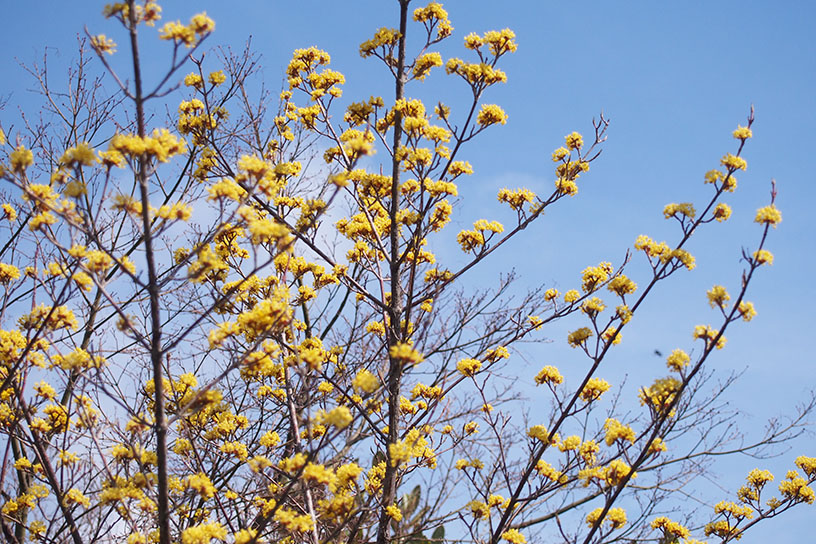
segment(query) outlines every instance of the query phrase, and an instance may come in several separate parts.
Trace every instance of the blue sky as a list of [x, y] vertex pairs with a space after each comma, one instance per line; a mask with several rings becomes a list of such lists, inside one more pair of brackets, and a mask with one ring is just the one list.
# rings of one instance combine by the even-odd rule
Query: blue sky
[[[512, 262], [526, 284], [549, 283], [564, 289], [576, 287], [581, 269], [605, 259], [618, 263], [639, 233], [672, 241], [678, 230], [662, 218], [662, 207], [668, 202], [701, 201], [708, 193], [701, 180], [723, 154], [737, 148], [730, 132], [744, 122], [752, 103], [756, 109], [754, 136], [744, 151], [749, 170], [738, 176], [740, 189], [726, 200], [735, 210], [729, 223], [708, 226], [691, 247], [699, 267], [670, 281], [647, 305], [639, 323], [629, 329], [603, 376], [612, 381], [623, 376], [658, 376], [663, 364], [651, 352], [689, 346], [693, 325], [717, 322], [705, 299], [705, 290], [717, 282], [736, 290], [740, 277], [739, 248], [757, 243], [760, 229], [751, 223], [756, 209], [766, 204], [772, 177], [777, 181], [783, 221], [768, 241], [776, 264], [760, 272], [749, 295], [760, 313], [752, 323], [733, 327], [727, 347], [711, 361], [719, 372], [746, 371], [733, 390], [733, 401], [743, 408], [746, 427], [761, 427], [764, 418], [789, 411], [815, 387], [810, 324], [816, 289], [807, 276], [816, 266], [816, 226], [811, 211], [816, 196], [812, 160], [816, 143], [816, 50], [812, 38], [816, 7], [813, 2], [568, 2], [459, 0], [446, 3], [456, 35], [444, 54], [464, 55], [460, 39], [467, 33], [508, 27], [516, 31], [519, 50], [503, 63], [509, 83], [491, 90], [485, 100], [502, 105], [510, 116], [507, 125], [489, 131], [465, 152], [476, 173], [459, 187], [468, 208], [456, 219], [462, 229], [481, 216], [499, 217], [494, 193], [505, 185], [549, 192], [553, 179], [549, 154], [571, 130], [589, 134], [592, 118], [602, 111], [612, 122], [603, 154], [581, 181], [579, 196], [556, 206], [479, 275], [468, 278], [475, 285], [488, 280]], [[316, 45], [331, 53], [334, 68], [346, 74], [345, 98], [358, 100], [375, 93], [387, 95], [392, 86], [379, 64], [359, 57], [356, 48], [380, 26], [397, 26], [395, 1], [375, 0], [286, 2], [282, 1], [164, 2], [164, 20], [188, 19], [194, 10], [206, 10], [218, 25], [207, 46], [227, 44], [239, 50], [250, 35], [270, 90], [277, 91], [292, 49]], [[0, 96], [9, 100], [0, 117], [5, 128], [17, 119], [17, 108], [31, 104], [33, 83], [17, 63], [39, 61], [44, 47], [52, 48], [53, 65], [59, 70], [73, 59], [77, 34], [86, 23], [92, 33], [106, 33], [124, 45], [124, 37], [100, 17], [101, 5], [91, 2], [14, 2], [4, 7], [7, 24], [0, 38], [2, 48]], [[766, 522], [747, 536], [747, 541], [800, 542], [814, 508], [800, 507], [782, 518]], [[517, 372], [533, 375], [541, 364], [583, 364], [578, 354], [564, 346], [565, 329], [545, 331], [555, 342], [531, 349]], [[408, 91], [415, 96], [446, 96], [451, 105], [465, 91], [439, 71], [424, 85]], [[720, 470], [722, 484], [734, 491], [756, 461], [739, 459]], [[816, 455], [816, 441], [811, 437], [799, 443], [795, 451], [767, 463], [781, 478], [796, 454]], [[645, 264], [635, 256], [632, 271]], [[147, 61], [165, 62], [158, 53]]]

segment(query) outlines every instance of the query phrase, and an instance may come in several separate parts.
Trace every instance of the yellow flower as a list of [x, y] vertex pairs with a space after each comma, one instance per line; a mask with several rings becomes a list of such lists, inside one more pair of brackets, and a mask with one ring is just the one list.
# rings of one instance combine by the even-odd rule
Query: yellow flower
[[599, 288], [603, 283], [607, 281], [613, 270], [611, 263], [607, 262], [601, 262], [597, 266], [585, 268], [582, 273], [582, 288], [585, 293], [591, 292]]
[[86, 508], [90, 508], [90, 500], [79, 490], [75, 488], [71, 488], [64, 496], [64, 502], [69, 505], [72, 504], [78, 504], [83, 506]]
[[651, 442], [649, 446], [649, 453], [656, 454], [667, 451], [667, 447], [665, 443], [662, 439], [658, 437]]
[[729, 205], [724, 203], [719, 203], [715, 208], [713, 213], [714, 217], [717, 221], [722, 222], [726, 221], [731, 215], [732, 211]]
[[359, 51], [361, 56], [365, 58], [374, 54], [377, 49], [381, 47], [385, 48], [394, 46], [402, 35], [395, 29], [391, 29], [383, 27], [378, 30], [372, 39], [367, 41], [360, 45]]
[[185, 76], [184, 81], [185, 86], [192, 87], [200, 88], [203, 83], [203, 79], [199, 74], [192, 72]]
[[563, 160], [569, 156], [571, 152], [567, 148], [563, 147], [558, 147], [552, 154], [552, 162], [558, 162]]
[[0, 263], [0, 284], [8, 284], [20, 277], [20, 272], [18, 268], [10, 264]]
[[90, 42], [92, 47], [100, 54], [105, 53], [109, 54], [113, 54], [116, 50], [116, 43], [112, 39], [108, 38], [103, 34], [98, 34], [100, 35], [92, 36]]
[[467, 358], [468, 359], [463, 359], [457, 362], [457, 368], [462, 375], [466, 376], [471, 377], [475, 375], [481, 368], [481, 362], [475, 359]]
[[257, 530], [253, 529], [242, 529], [233, 535], [234, 541], [235, 544], [248, 544], [253, 541], [257, 536]]
[[190, 26], [197, 34], [202, 35], [213, 32], [215, 28], [215, 22], [206, 15], [206, 11], [193, 16], [190, 22]]
[[17, 211], [11, 204], [5, 203], [2, 206], [2, 215], [0, 218], [8, 220], [10, 222], [14, 222], [17, 217]]
[[678, 204], [674, 203], [666, 205], [664, 209], [664, 217], [667, 218], [682, 216], [691, 219], [695, 218], [696, 212], [692, 203], [687, 202]]
[[186, 484], [187, 488], [193, 490], [198, 493], [201, 498], [205, 499], [209, 499], [213, 497], [216, 491], [215, 487], [205, 473], [199, 472], [198, 473], [188, 476]]
[[[709, 326], [697, 325], [694, 330], [693, 335], [694, 339], [704, 339], [707, 345], [716, 338], [720, 331], [713, 329]], [[715, 347], [718, 349], [722, 349], [726, 342], [726, 338], [721, 335]]]
[[215, 86], [218, 86], [222, 84], [226, 81], [226, 77], [222, 70], [218, 70], [210, 73], [208, 77], [208, 81]]
[[393, 520], [398, 522], [402, 520], [403, 516], [401, 510], [395, 505], [391, 505], [386, 508], [386, 514]]
[[754, 261], [759, 265], [766, 264], [772, 265], [773, 263], [774, 257], [772, 253], [766, 250], [762, 249], [754, 252], [753, 257]]
[[585, 300], [581, 307], [582, 312], [586, 314], [591, 318], [595, 317], [606, 308], [602, 300], [597, 297], [592, 297], [591, 299]]
[[494, 124], [506, 124], [507, 116], [503, 109], [497, 105], [489, 104], [483, 104], [477, 116], [477, 121], [483, 128]]
[[741, 126], [738, 126], [738, 128], [732, 132], [734, 138], [744, 140], [752, 137], [752, 132], [750, 128]]
[[16, 173], [23, 173], [27, 168], [33, 164], [33, 153], [21, 145], [9, 154], [10, 163], [12, 171]]
[[555, 366], [548, 365], [543, 367], [535, 377], [536, 385], [549, 384], [555, 385], [563, 383], [563, 377]]
[[523, 188], [512, 190], [504, 188], [499, 191], [497, 197], [499, 201], [509, 204], [511, 208], [517, 211], [521, 210], [526, 203], [531, 203], [535, 201], [536, 197], [535, 193], [525, 188]]
[[389, 356], [406, 364], [417, 364], [423, 361], [423, 357], [417, 350], [413, 349], [412, 344], [402, 342], [392, 346], [389, 350]]
[[448, 20], [448, 15], [440, 3], [431, 0], [426, 7], [415, 9], [413, 13], [413, 21], [422, 22], [430, 21], [434, 19], [444, 20]]
[[182, 532], [181, 539], [181, 544], [208, 544], [214, 539], [225, 541], [227, 534], [226, 528], [217, 522], [211, 522], [187, 528]]
[[670, 369], [678, 372], [689, 365], [690, 359], [689, 355], [682, 349], [674, 349], [667, 359], [667, 365]]
[[[614, 529], [622, 528], [627, 522], [625, 511], [620, 508], [610, 508], [608, 511], [604, 520], [608, 522], [612, 527]], [[587, 524], [592, 528], [598, 521], [603, 511], [603, 509], [599, 507], [594, 510], [587, 515], [586, 520]]]
[[688, 529], [676, 522], [675, 522], [664, 516], [661, 516], [654, 519], [651, 524], [651, 527], [655, 529], [661, 529], [666, 537], [672, 537], [687, 538], [691, 535]]
[[637, 288], [636, 283], [631, 280], [625, 275], [621, 274], [612, 279], [607, 286], [608, 290], [622, 297], [627, 294], [634, 293]]
[[503, 532], [501, 538], [512, 544], [524, 544], [527, 542], [525, 537], [516, 529], [510, 529]]
[[719, 285], [716, 285], [710, 290], [706, 292], [709, 303], [712, 308], [715, 307], [723, 308], [727, 305], [725, 303], [730, 300], [730, 296], [724, 287]]
[[756, 223], [771, 225], [776, 226], [782, 219], [781, 212], [772, 203], [771, 205], [758, 209], [755, 219]]
[[420, 80], [424, 80], [432, 68], [443, 65], [442, 56], [437, 52], [430, 52], [422, 55], [417, 58], [414, 65], [413, 72], [414, 77]]
[[487, 504], [478, 500], [474, 500], [467, 503], [466, 507], [469, 508], [474, 518], [481, 519], [488, 519], [490, 515], [490, 510]]
[[599, 378], [590, 378], [581, 393], [580, 398], [587, 402], [591, 402], [600, 398], [602, 394], [609, 390], [611, 386], [607, 381]]
[[348, 407], [344, 406], [339, 406], [326, 413], [319, 413], [317, 417], [317, 421], [322, 424], [332, 425], [339, 429], [342, 429], [346, 427], [354, 420]]
[[738, 310], [743, 320], [747, 322], [752, 320], [756, 315], [757, 313], [752, 302], [745, 301], [741, 301], [738, 307]]
[[747, 162], [743, 158], [733, 155], [729, 153], [724, 156], [721, 160], [721, 164], [727, 168], [731, 172], [738, 169], [742, 170], [746, 170], [747, 166]]
[[634, 430], [629, 426], [621, 423], [615, 419], [611, 418], [607, 418], [604, 424], [604, 428], [606, 432], [605, 439], [606, 444], [610, 446], [618, 440], [628, 440], [632, 443], [634, 443], [636, 436]]
[[584, 344], [588, 338], [593, 335], [592, 331], [587, 327], [582, 327], [570, 333], [569, 334], [567, 339], [568, 343], [571, 347], [578, 347]]
[[583, 145], [583, 140], [582, 135], [577, 132], [573, 132], [565, 137], [565, 140], [567, 148], [576, 150], [580, 149]]
[[361, 369], [352, 382], [352, 384], [356, 390], [370, 393], [376, 390], [380, 385], [380, 381], [376, 376], [366, 369]]

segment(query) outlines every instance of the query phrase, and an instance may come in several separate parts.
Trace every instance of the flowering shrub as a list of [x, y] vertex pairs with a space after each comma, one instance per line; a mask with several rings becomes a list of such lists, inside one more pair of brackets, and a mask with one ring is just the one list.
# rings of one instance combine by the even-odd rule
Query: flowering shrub
[[[518, 49], [511, 29], [465, 35], [463, 57], [444, 60], [436, 48], [454, 35], [447, 11], [436, 1], [412, 10], [400, 1], [400, 29], [380, 28], [359, 52], [383, 63], [395, 80], [395, 95], [341, 104], [345, 76], [332, 68], [330, 54], [314, 47], [294, 50], [276, 113], [252, 102], [244, 86], [257, 66], [250, 57], [226, 56], [222, 66], [205, 66], [201, 48], [216, 26], [205, 13], [161, 25], [161, 6], [150, 0], [107, 4], [103, 12], [129, 36], [125, 47], [104, 34], [89, 36], [91, 48], [120, 87], [112, 96], [82, 77], [71, 83], [81, 89], [75, 112], [34, 139], [18, 133], [12, 146], [0, 129], [5, 200], [0, 217], [8, 241], [0, 250], [0, 433], [5, 441], [0, 525], [6, 542], [279, 542], [526, 542], [551, 520], [578, 512], [571, 534], [584, 543], [642, 538], [689, 542], [693, 531], [725, 542], [798, 503], [813, 503], [816, 459], [802, 456], [775, 489], [769, 471], [753, 470], [732, 501], [717, 503], [708, 524], [688, 525], [659, 514], [663, 488], [700, 472], [706, 459], [728, 451], [708, 413], [700, 378], [711, 353], [724, 347], [728, 328], [757, 314], [746, 295], [756, 272], [774, 262], [765, 239], [783, 218], [773, 199], [756, 213], [760, 239], [746, 252], [739, 290], [714, 285], [706, 294], [718, 322], [689, 330], [689, 343], [667, 356], [667, 375], [639, 388], [640, 413], [622, 412], [607, 401], [612, 385], [600, 366], [637, 320], [644, 299], [673, 275], [695, 270], [696, 260], [687, 248], [693, 235], [728, 219], [732, 210], [721, 199], [748, 165], [742, 151], [752, 135], [753, 114], [733, 132], [736, 144], [702, 180], [711, 185], [708, 200], [667, 204], [663, 216], [678, 223], [677, 239], [658, 242], [643, 234], [634, 241], [635, 259], [589, 265], [566, 292], [544, 287], [517, 303], [503, 299], [509, 279], [487, 292], [462, 293], [459, 280], [555, 205], [576, 196], [605, 140], [609, 123], [601, 116], [586, 136], [572, 130], [552, 153], [552, 184], [535, 192], [529, 188], [498, 188], [496, 206], [511, 210], [510, 225], [488, 217], [455, 234], [449, 228], [454, 208], [465, 205], [456, 185], [475, 170], [463, 155], [470, 140], [509, 121], [501, 106], [483, 102], [491, 87], [509, 81], [500, 61]], [[514, 385], [501, 377], [519, 343], [569, 315], [583, 323], [561, 340], [589, 361], [582, 379], [570, 382], [553, 364], [524, 379], [547, 395], [550, 409], [524, 420]], [[156, 88], [145, 88], [138, 46], [145, 35], [166, 41], [174, 59]], [[407, 95], [406, 87], [445, 74], [464, 89], [461, 103], [431, 107]], [[713, 431], [690, 452], [674, 448], [692, 421]], [[758, 445], [785, 442], [799, 427], [773, 429]], [[144, 108], [175, 100], [167, 126]], [[130, 53], [133, 73], [117, 74], [108, 58]], [[434, 250], [441, 240], [455, 240], [463, 253], [455, 257]], [[623, 272], [641, 265], [647, 281], [639, 286]], [[408, 34], [423, 44], [415, 57], [405, 51]], [[320, 148], [326, 168], [306, 168]]]

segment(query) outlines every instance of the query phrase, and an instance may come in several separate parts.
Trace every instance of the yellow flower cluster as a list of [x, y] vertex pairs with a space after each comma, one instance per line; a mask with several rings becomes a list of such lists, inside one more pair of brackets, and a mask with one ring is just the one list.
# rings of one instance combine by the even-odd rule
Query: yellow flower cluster
[[[608, 510], [604, 520], [609, 523], [612, 529], [619, 529], [626, 525], [627, 520], [625, 511], [621, 508], [614, 507]], [[603, 511], [600, 507], [595, 509], [587, 515], [586, 520], [587, 524], [591, 527], [595, 526], [598, 522]]]
[[394, 359], [398, 360], [404, 364], [417, 364], [423, 361], [424, 359], [421, 353], [414, 349], [412, 343], [402, 342], [394, 345], [389, 349], [389, 356]]
[[27, 168], [33, 164], [33, 152], [21, 145], [19, 145], [16, 149], [9, 154], [9, 158], [11, 169], [14, 173], [22, 174]]
[[600, 298], [596, 297], [592, 297], [592, 298], [585, 300], [581, 306], [581, 311], [588, 316], [593, 319], [601, 312], [606, 308], [605, 304], [603, 302]]
[[527, 542], [525, 536], [516, 529], [508, 529], [502, 533], [501, 538], [511, 544], [524, 544]]
[[804, 471], [808, 478], [812, 479], [816, 479], [816, 457], [799, 456], [795, 459], [795, 463], [800, 469]]
[[186, 487], [196, 492], [201, 498], [206, 500], [212, 498], [217, 490], [205, 473], [199, 472], [200, 473], [193, 474], [187, 477], [186, 482]]
[[361, 56], [365, 58], [376, 54], [377, 49], [382, 48], [383, 52], [382, 57], [386, 55], [386, 50], [392, 50], [402, 35], [395, 29], [383, 27], [376, 32], [373, 38], [360, 45], [359, 51]]
[[579, 478], [583, 480], [585, 488], [593, 481], [598, 484], [605, 483], [611, 486], [617, 486], [631, 473], [631, 478], [637, 478], [637, 472], [631, 472], [631, 467], [623, 461], [619, 459], [613, 459], [607, 467], [589, 467], [579, 471]]
[[741, 126], [738, 126], [738, 128], [732, 132], [734, 138], [743, 140], [748, 139], [752, 137], [752, 132], [750, 128]]
[[543, 367], [535, 377], [535, 381], [537, 385], [547, 384], [552, 385], [557, 385], [563, 383], [563, 377], [555, 366], [548, 365]]
[[507, 203], [510, 207], [517, 211], [521, 210], [526, 203], [533, 203], [536, 198], [535, 193], [525, 188], [522, 188], [514, 190], [504, 188], [499, 191], [497, 197], [499, 202]]
[[649, 237], [645, 235], [639, 235], [634, 246], [636, 250], [642, 251], [646, 254], [650, 261], [654, 258], [658, 258], [660, 262], [664, 264], [676, 259], [678, 263], [674, 263], [675, 266], [684, 266], [689, 270], [695, 269], [696, 263], [695, 258], [684, 249], [670, 249], [668, 245], [664, 242], [657, 243]]
[[393, 520], [397, 522], [401, 521], [403, 517], [401, 510], [395, 505], [391, 505], [386, 508], [386, 514]]
[[582, 327], [578, 329], [569, 333], [567, 339], [569, 345], [574, 348], [584, 345], [587, 339], [594, 335], [591, 329], [587, 327]]
[[479, 113], [477, 115], [477, 123], [483, 127], [485, 127], [496, 124], [506, 124], [507, 119], [507, 115], [502, 108], [497, 105], [491, 104], [483, 104], [480, 109]]
[[475, 500], [467, 502], [466, 507], [470, 509], [472, 515], [478, 520], [485, 519], [483, 520], [489, 519], [490, 515], [490, 510], [489, 506], [485, 503], [481, 501]]
[[651, 386], [641, 388], [638, 393], [642, 405], [648, 406], [659, 413], [663, 413], [672, 404], [681, 385], [680, 381], [673, 377], [657, 378]]
[[18, 268], [10, 264], [0, 263], [0, 284], [5, 284], [7, 285], [20, 277], [20, 272]]
[[733, 171], [726, 174], [718, 170], [711, 170], [705, 173], [704, 179], [706, 184], [714, 184], [715, 188], [719, 182], [722, 181], [722, 188], [727, 191], [734, 192], [737, 186], [737, 181], [733, 174]]
[[[693, 339], [705, 339], [707, 347], [710, 347], [712, 341], [716, 338], [720, 331], [711, 328], [710, 326], [696, 325], [693, 334]], [[722, 349], [726, 343], [726, 339], [724, 336], [720, 336], [715, 347], [718, 349]]]
[[14, 222], [17, 217], [17, 211], [11, 204], [5, 203], [0, 208], [2, 211], [2, 215], [0, 215], [0, 219], [4, 219], [10, 222]]
[[182, 44], [189, 48], [194, 46], [215, 30], [215, 22], [204, 13], [193, 15], [188, 25], [183, 25], [180, 21], [168, 22], [160, 29], [159, 35], [160, 39], [172, 41], [178, 44]]
[[[796, 503], [802, 503], [813, 504], [816, 499], [816, 494], [812, 488], [807, 485], [807, 480], [801, 477], [797, 472], [792, 470], [786, 474], [786, 479], [780, 482], [779, 489], [784, 498]], [[809, 458], [810, 460], [807, 464], [802, 463], [810, 469], [813, 469], [816, 462], [813, 458]]]
[[447, 12], [443, 9], [441, 4], [432, 0], [425, 8], [417, 8], [413, 13], [413, 17], [414, 21], [425, 23], [424, 24], [429, 33], [435, 26], [437, 30], [435, 41], [439, 41], [451, 35], [453, 28], [449, 22]]
[[690, 535], [690, 531], [682, 525], [664, 516], [660, 516], [651, 521], [651, 527], [654, 529], [660, 529], [663, 533], [665, 538], [668, 540], [679, 538], [688, 538]]
[[408, 462], [413, 458], [420, 458], [424, 459], [426, 455], [431, 455], [428, 446], [428, 442], [419, 429], [414, 428], [409, 431], [404, 439], [400, 440], [396, 443], [389, 444], [388, 449], [392, 466], [396, 467]]
[[674, 203], [666, 205], [663, 212], [664, 213], [664, 217], [668, 219], [674, 217], [681, 219], [685, 218], [694, 219], [696, 215], [695, 209], [692, 203], [687, 202], [678, 204]]
[[461, 360], [457, 362], [457, 369], [462, 375], [470, 377], [474, 376], [481, 368], [481, 362], [478, 360], [470, 358], [466, 358]]
[[612, 279], [607, 286], [608, 290], [622, 297], [628, 294], [634, 293], [636, 291], [637, 287], [636, 283], [623, 274], [620, 274]]
[[320, 424], [330, 425], [340, 429], [347, 427], [353, 420], [353, 417], [348, 407], [344, 406], [339, 406], [328, 412], [322, 411], [319, 411], [315, 419]]
[[636, 436], [634, 430], [629, 426], [624, 424], [613, 418], [607, 418], [604, 424], [604, 428], [606, 432], [605, 437], [605, 441], [608, 446], [610, 446], [618, 440], [627, 440], [634, 444]]
[[499, 83], [503, 83], [507, 81], [506, 73], [484, 62], [478, 63], [468, 63], [458, 58], [452, 58], [445, 64], [446, 73], [458, 75], [476, 89], [479, 89]]
[[782, 219], [781, 210], [780, 212], [772, 203], [771, 205], [758, 209], [755, 218], [756, 223], [771, 225], [775, 227]]
[[580, 394], [580, 398], [586, 402], [591, 402], [599, 399], [603, 393], [609, 390], [611, 386], [606, 380], [599, 378], [590, 378]]
[[730, 173], [738, 169], [741, 170], [747, 170], [747, 162], [742, 158], [728, 153], [720, 161], [722, 165], [726, 167], [729, 173]]
[[712, 308], [717, 307], [724, 309], [727, 305], [727, 301], [730, 300], [730, 296], [724, 287], [719, 285], [715, 285], [706, 293], [709, 303]]
[[413, 69], [413, 77], [422, 81], [429, 73], [433, 67], [443, 66], [443, 61], [441, 55], [437, 52], [430, 52], [420, 55], [415, 61]]
[[705, 529], [706, 536], [714, 535], [725, 540], [740, 539], [742, 535], [741, 530], [731, 525], [728, 521], [722, 520], [706, 524]]
[[225, 541], [227, 534], [227, 529], [217, 522], [210, 522], [190, 527], [184, 530], [181, 535], [181, 544], [209, 544], [214, 539]]
[[732, 211], [729, 205], [725, 203], [720, 203], [715, 206], [713, 213], [714, 218], [719, 222], [723, 222], [727, 220], [731, 215]]
[[380, 380], [372, 373], [366, 369], [361, 369], [352, 381], [352, 385], [356, 390], [370, 393], [376, 390], [380, 385]]
[[715, 505], [714, 510], [716, 514], [726, 513], [730, 517], [737, 520], [744, 519], [751, 519], [753, 516], [753, 510], [750, 506], [744, 505], [739, 505], [733, 502], [727, 501], [721, 501]]
[[582, 271], [582, 288], [585, 293], [588, 293], [594, 291], [607, 281], [609, 277], [613, 272], [613, 268], [610, 262], [601, 262], [598, 266], [592, 267], [588, 267]]
[[688, 366], [690, 361], [690, 357], [684, 350], [680, 349], [674, 349], [671, 354], [667, 358], [667, 364], [668, 368], [674, 371], [679, 372], [684, 368]]
[[75, 371], [79, 371], [94, 368], [101, 368], [106, 360], [101, 356], [91, 356], [88, 352], [81, 348], [77, 348], [66, 355], [55, 354], [51, 358], [51, 362], [54, 367], [58, 367], [64, 370]]
[[167, 129], [155, 129], [150, 136], [141, 137], [133, 134], [116, 134], [111, 139], [108, 151], [115, 151], [123, 155], [134, 157], [145, 155], [151, 156], [160, 162], [167, 162], [171, 157], [186, 152], [186, 141], [170, 133]]
[[754, 261], [759, 265], [766, 264], [772, 265], [774, 258], [773, 254], [769, 251], [762, 249], [754, 252], [753, 257]]
[[563, 482], [566, 478], [562, 472], [557, 470], [553, 467], [546, 461], [542, 460], [538, 460], [535, 468], [538, 474], [554, 482]]
[[35, 329], [43, 326], [51, 330], [58, 330], [64, 328], [76, 329], [78, 325], [77, 321], [72, 311], [65, 306], [48, 307], [40, 304], [29, 313], [21, 317], [18, 321], [19, 325], [25, 329]]

